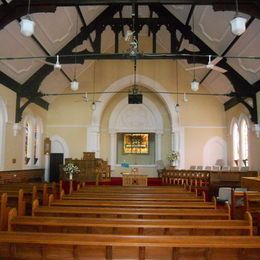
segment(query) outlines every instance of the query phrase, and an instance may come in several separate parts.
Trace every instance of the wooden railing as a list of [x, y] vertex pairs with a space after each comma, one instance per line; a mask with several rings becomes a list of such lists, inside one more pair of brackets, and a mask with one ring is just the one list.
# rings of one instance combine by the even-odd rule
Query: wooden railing
[[38, 182], [42, 181], [44, 173], [44, 169], [30, 169], [26, 170], [20, 170], [4, 171], [0, 171], [0, 184], [23, 182]]

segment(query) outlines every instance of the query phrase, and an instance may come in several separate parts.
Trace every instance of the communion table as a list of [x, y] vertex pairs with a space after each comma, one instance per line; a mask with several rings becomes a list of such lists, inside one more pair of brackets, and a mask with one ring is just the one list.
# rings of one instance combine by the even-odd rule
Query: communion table
[[125, 186], [147, 186], [147, 175], [134, 174], [130, 174], [124, 173], [122, 178], [123, 178], [122, 185]]

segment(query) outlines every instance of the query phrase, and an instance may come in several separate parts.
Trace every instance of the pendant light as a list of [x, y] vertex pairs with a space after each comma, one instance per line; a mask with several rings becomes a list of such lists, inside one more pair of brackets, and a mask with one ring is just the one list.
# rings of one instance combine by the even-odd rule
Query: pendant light
[[27, 37], [28, 37], [32, 36], [34, 32], [35, 22], [31, 20], [29, 15], [30, 11], [30, 0], [28, 0], [28, 4], [27, 15], [26, 14], [25, 18], [22, 18], [20, 24], [20, 30], [21, 34]]
[[231, 26], [231, 30], [234, 35], [239, 36], [245, 32], [246, 30], [246, 22], [247, 20], [245, 18], [238, 16], [238, 0], [236, 0], [236, 13], [234, 19], [233, 18], [230, 22]]
[[199, 83], [196, 79], [195, 74], [195, 68], [196, 64], [195, 63], [194, 48], [194, 41], [195, 43], [194, 38], [195, 31], [194, 28], [194, 14], [193, 12], [192, 19], [192, 25], [193, 41], [192, 43], [193, 47], [193, 62], [194, 66], [193, 75], [193, 79], [191, 83], [191, 90], [195, 92], [199, 90]]
[[78, 40], [77, 42], [78, 32], [78, 16], [77, 14], [76, 25], [76, 33], [75, 37], [76, 45], [75, 49], [74, 62], [74, 72], [73, 81], [70, 82], [70, 87], [72, 91], [77, 91], [79, 88], [79, 83], [76, 78], [76, 74], [77, 60], [77, 48]]

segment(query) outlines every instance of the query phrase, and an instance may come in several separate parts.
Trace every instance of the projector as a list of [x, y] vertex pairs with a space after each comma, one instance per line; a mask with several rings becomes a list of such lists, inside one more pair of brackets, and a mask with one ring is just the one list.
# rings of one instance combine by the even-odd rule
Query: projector
[[128, 97], [128, 104], [142, 104], [143, 97], [142, 94], [129, 94]]

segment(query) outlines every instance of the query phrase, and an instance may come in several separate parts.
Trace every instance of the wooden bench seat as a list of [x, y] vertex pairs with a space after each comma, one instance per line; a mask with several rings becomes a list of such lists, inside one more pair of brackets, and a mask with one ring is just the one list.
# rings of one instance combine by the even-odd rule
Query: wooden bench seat
[[158, 196], [144, 196], [146, 197], [138, 196], [127, 196], [123, 195], [123, 196], [119, 195], [107, 194], [101, 194], [95, 195], [73, 193], [73, 194], [69, 195], [61, 196], [61, 199], [68, 200], [95, 200], [102, 201], [100, 200], [111, 201], [119, 201], [117, 200], [126, 201], [144, 201], [142, 202], [149, 201], [170, 201], [175, 202], [173, 201], [192, 202], [201, 202], [205, 201], [205, 195], [203, 199], [203, 197], [187, 196], [163, 196], [163, 197], [156, 195]]
[[101, 216], [112, 216], [110, 215], [121, 217], [119, 216], [130, 217], [156, 217], [179, 218], [183, 218], [222, 219], [230, 219], [230, 209], [228, 205], [226, 205], [226, 209], [193, 209], [181, 208], [177, 209], [169, 208], [131, 208], [123, 207], [125, 208], [117, 207], [65, 207], [57, 206], [59, 207], [51, 206], [52, 207], [40, 206], [40, 208], [37, 199], [33, 204], [32, 215], [39, 216], [64, 216], [68, 217], [75, 216], [79, 217], [96, 216], [96, 215]]
[[180, 193], [187, 193], [187, 192], [184, 188], [180, 187], [172, 187], [174, 186], [169, 187], [165, 186], [161, 187], [152, 186], [144, 187], [132, 187], [112, 186], [107, 186], [103, 185], [105, 186], [85, 186], [81, 188], [80, 187], [80, 192], [91, 192], [96, 193], [111, 192], [111, 191], [115, 194], [142, 194], [161, 194]]
[[216, 208], [216, 204], [211, 202], [203, 202], [189, 201], [184, 203], [183, 201], [129, 201], [119, 200], [115, 201], [93, 200], [76, 199], [64, 200], [54, 200], [51, 195], [49, 201], [49, 206], [55, 206], [55, 207], [59, 206], [63, 206], [71, 207], [69, 206], [78, 207], [121, 207], [144, 208], [195, 208], [214, 209]]
[[174, 234], [176, 235], [179, 230], [187, 232], [185, 234], [201, 235], [205, 230], [210, 231], [213, 236], [216, 231], [219, 236], [224, 234], [233, 235], [232, 231], [236, 231], [240, 235], [246, 234], [249, 235], [253, 235], [252, 217], [249, 212], [246, 212], [244, 220], [214, 220], [182, 219], [133, 219], [111, 218], [94, 218], [50, 217], [35, 217], [27, 216], [17, 217], [16, 209], [12, 209], [9, 214], [8, 225], [8, 231], [28, 231], [57, 232], [57, 227], [59, 232], [64, 232], [77, 233], [95, 233], [92, 228], [98, 228], [98, 232], [106, 233], [108, 227], [114, 233], [120, 231], [129, 233], [142, 234], [148, 229], [149, 233], [153, 232], [161, 234], [162, 230], [166, 234]]
[[244, 204], [245, 204], [244, 208], [244, 212], [248, 211], [252, 214], [254, 221], [254, 222], [256, 226], [258, 225], [257, 221], [258, 217], [258, 213], [260, 210], [260, 192], [244, 192]]
[[57, 184], [55, 183], [48, 184], [46, 183], [17, 183], [13, 184], [5, 184], [4, 186], [0, 186], [0, 191], [10, 192], [17, 191], [20, 189], [23, 189], [26, 202], [31, 204], [35, 199], [39, 199], [42, 203], [42, 205], [48, 205], [48, 198], [49, 194], [55, 194], [55, 198], [58, 198], [57, 194]]
[[[116, 258], [117, 249], [122, 248], [138, 248], [138, 254], [136, 259], [129, 255], [129, 250], [123, 250], [124, 258], [144, 260], [146, 258], [153, 258], [148, 256], [151, 252], [151, 248], [160, 248], [160, 255], [164, 253], [167, 249], [170, 249], [170, 258], [175, 259], [185, 253], [180, 249], [187, 249], [192, 250], [194, 259], [200, 254], [208, 259], [230, 259], [230, 253], [241, 259], [251, 259], [260, 255], [260, 237], [250, 236], [141, 236], [101, 234], [74, 234], [52, 233], [16, 232], [0, 232], [0, 256], [7, 258], [23, 258], [28, 255], [30, 250], [34, 252], [33, 257], [25, 259], [42, 259], [47, 258], [51, 255], [51, 250], [55, 250], [56, 257], [60, 259], [70, 258], [77, 259], [82, 259], [86, 253], [92, 253], [92, 258], [88, 259], [111, 259]], [[93, 246], [96, 250], [92, 250]], [[101, 258], [101, 251], [103, 254]], [[227, 252], [225, 249], [229, 249]]]

